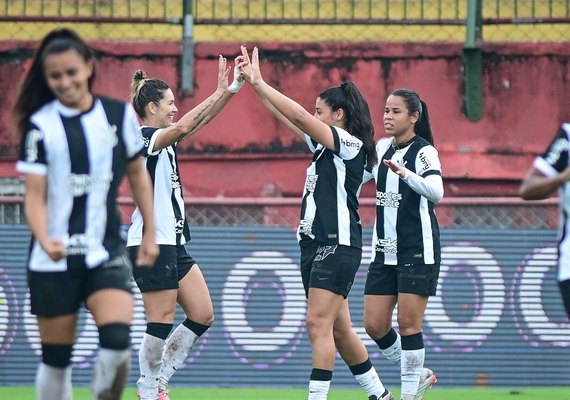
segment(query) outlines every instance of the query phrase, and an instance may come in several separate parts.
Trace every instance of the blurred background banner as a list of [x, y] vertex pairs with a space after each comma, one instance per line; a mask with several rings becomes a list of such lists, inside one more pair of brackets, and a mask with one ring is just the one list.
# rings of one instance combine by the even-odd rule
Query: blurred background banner
[[[0, 0], [0, 153], [0, 385], [32, 384], [37, 360], [37, 333], [28, 313], [25, 267], [29, 236], [22, 210], [23, 184], [13, 168], [19, 144], [12, 131], [12, 107], [21, 77], [25, 74], [39, 39], [55, 27], [70, 27], [78, 31], [97, 52], [96, 92], [128, 100], [131, 77], [138, 68], [166, 81], [177, 95], [178, 118], [216, 89], [218, 54], [233, 60], [242, 44], [259, 47], [264, 78], [312, 112], [318, 93], [349, 78], [359, 86], [370, 105], [378, 139], [383, 136], [382, 117], [386, 96], [399, 87], [416, 89], [429, 108], [432, 127], [443, 170], [445, 198], [436, 208], [445, 247], [440, 289], [428, 307], [425, 324], [429, 366], [437, 370], [442, 386], [513, 385], [513, 376], [529, 385], [570, 385], [567, 369], [570, 327], [564, 316], [555, 281], [555, 235], [559, 214], [556, 199], [526, 203], [518, 198], [519, 183], [537, 155], [544, 151], [562, 122], [570, 121], [570, 0], [311, 0], [221, 0], [199, 1], [151, 0]], [[179, 147], [180, 168], [193, 238], [191, 252], [201, 264], [212, 291], [217, 322], [175, 378], [177, 384], [218, 385], [250, 386], [284, 384], [304, 387], [310, 367], [310, 347], [302, 324], [305, 309], [298, 269], [298, 251], [294, 231], [299, 218], [300, 197], [310, 156], [304, 144], [273, 119], [247, 85], [212, 123]], [[96, 333], [88, 315], [84, 313], [73, 379], [82, 384], [89, 382]], [[356, 329], [362, 331], [362, 291], [368, 260], [364, 259], [350, 299]], [[367, 183], [361, 192], [361, 215], [368, 242], [374, 218], [374, 186]], [[133, 208], [128, 187], [121, 187], [121, 213], [127, 225]], [[374, 361], [389, 384], [398, 381], [398, 370], [383, 361]], [[335, 374], [335, 386], [355, 384], [340, 361]], [[145, 318], [138, 296], [134, 343], [140, 338]], [[378, 355], [373, 345], [367, 342], [375, 359]]]

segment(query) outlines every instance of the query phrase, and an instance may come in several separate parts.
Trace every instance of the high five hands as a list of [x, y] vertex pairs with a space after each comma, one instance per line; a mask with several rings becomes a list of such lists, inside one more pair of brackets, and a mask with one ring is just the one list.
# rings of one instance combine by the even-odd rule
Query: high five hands
[[255, 85], [263, 82], [259, 65], [259, 59], [258, 48], [254, 46], [251, 56], [251, 61], [246, 46], [241, 46], [242, 57], [238, 65], [238, 69], [239, 69], [243, 77], [246, 81], [252, 85]]

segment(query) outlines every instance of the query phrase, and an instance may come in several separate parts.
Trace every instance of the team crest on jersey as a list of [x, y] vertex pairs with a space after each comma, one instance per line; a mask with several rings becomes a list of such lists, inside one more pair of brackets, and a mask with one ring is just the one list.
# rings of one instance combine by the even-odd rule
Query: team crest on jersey
[[42, 135], [40, 131], [36, 129], [33, 129], [28, 132], [26, 139], [25, 149], [26, 153], [26, 161], [33, 162], [37, 161], [38, 157], [38, 142], [42, 139]]
[[388, 253], [392, 254], [396, 254], [397, 252], [397, 239], [378, 239], [375, 245], [375, 251], [378, 252]]
[[105, 129], [103, 131], [102, 139], [113, 147], [117, 145], [118, 141], [117, 132], [117, 126], [115, 125], [110, 125]]
[[306, 179], [306, 182], [305, 187], [308, 192], [314, 192], [318, 178], [318, 175], [316, 174], [314, 175], [308, 175]]
[[327, 256], [334, 254], [335, 254], [338, 245], [323, 245], [318, 247], [315, 258], [315, 261], [320, 261], [324, 260]]

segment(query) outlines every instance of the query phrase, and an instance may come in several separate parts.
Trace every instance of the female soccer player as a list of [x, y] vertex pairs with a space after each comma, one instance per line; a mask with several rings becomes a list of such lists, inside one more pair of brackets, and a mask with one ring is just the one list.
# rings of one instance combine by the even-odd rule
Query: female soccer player
[[242, 47], [243, 61], [240, 65], [242, 73], [268, 109], [294, 133], [304, 140], [313, 154], [312, 162], [308, 168], [302, 203], [301, 218], [298, 230], [298, 237], [301, 249], [301, 270], [303, 283], [308, 299], [308, 307], [306, 325], [312, 348], [312, 370], [309, 385], [309, 400], [327, 399], [337, 350], [357, 380], [367, 392], [370, 400], [393, 400], [392, 394], [383, 385], [370, 361], [364, 344], [352, 328], [347, 297], [360, 264], [362, 249], [362, 235], [358, 207], [358, 193], [362, 183], [365, 166], [372, 166], [377, 162], [374, 147], [374, 132], [368, 105], [355, 84], [349, 81], [324, 91], [317, 97], [314, 117], [294, 101], [270, 86], [263, 80], [259, 66], [258, 48], [253, 49], [251, 63], [246, 48]]
[[[429, 296], [436, 294], [440, 263], [440, 241], [439, 228], [433, 206], [443, 198], [443, 187], [440, 162], [433, 141], [427, 106], [413, 90], [398, 89], [388, 97], [384, 112], [384, 128], [389, 137], [379, 141], [375, 147], [380, 161], [372, 172], [376, 185], [376, 206], [377, 216], [374, 230], [372, 263], [369, 267], [365, 288], [365, 328], [370, 337], [375, 340], [381, 351], [388, 359], [401, 367], [401, 400], [420, 400], [425, 392], [437, 380], [432, 371], [424, 367], [425, 352], [422, 333], [422, 323]], [[399, 335], [391, 326], [393, 310], [398, 303], [398, 315]]]
[[154, 220], [152, 214], [152, 188], [140, 156], [142, 148], [136, 118], [130, 106], [120, 101], [94, 96], [90, 91], [95, 75], [93, 53], [83, 40], [70, 30], [58, 29], [48, 34], [41, 42], [23, 82], [15, 107], [17, 132], [21, 137], [21, 146], [17, 170], [25, 175], [25, 214], [33, 236], [28, 265], [32, 315], [36, 314], [42, 348], [42, 361], [37, 371], [36, 382], [37, 395], [40, 400], [71, 400], [71, 359], [79, 308], [83, 302], [90, 311], [99, 332], [100, 349], [94, 370], [93, 399], [120, 399], [131, 362], [130, 341], [130, 327], [134, 305], [130, 280], [131, 268], [120, 232], [120, 220], [116, 210], [116, 201], [119, 185], [126, 172], [146, 227], [135, 262], [141, 267], [152, 265], [158, 253], [154, 238]]
[[[147, 79], [143, 71], [137, 71], [133, 78], [131, 88], [133, 105], [143, 124], [142, 133], [145, 148], [146, 166], [154, 186], [154, 210], [157, 227], [157, 242], [160, 248], [160, 254], [152, 269], [134, 267], [133, 274], [142, 295], [147, 317], [147, 327], [139, 352], [140, 377], [137, 383], [141, 399], [168, 400], [168, 383], [175, 371], [182, 365], [196, 341], [212, 324], [214, 319], [212, 303], [207, 285], [199, 267], [184, 246], [191, 239], [185, 213], [184, 201], [177, 157], [177, 146], [179, 142], [191, 136], [217, 115], [244, 83], [235, 73], [232, 85], [228, 87], [228, 70], [225, 57], [220, 56], [218, 67], [218, 85], [214, 93], [174, 123], [174, 115], [178, 111], [172, 90], [164, 81], [155, 78]], [[128, 232], [128, 245], [132, 258], [136, 255], [146, 226], [137, 208], [132, 217], [132, 224]], [[187, 317], [171, 334], [177, 303], [181, 306]]]

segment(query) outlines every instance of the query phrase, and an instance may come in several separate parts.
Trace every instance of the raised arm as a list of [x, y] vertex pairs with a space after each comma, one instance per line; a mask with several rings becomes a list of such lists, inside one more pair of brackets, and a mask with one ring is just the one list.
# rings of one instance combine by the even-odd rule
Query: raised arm
[[334, 146], [334, 139], [330, 126], [319, 120], [307, 111], [300, 105], [293, 100], [278, 91], [266, 83], [262, 78], [259, 63], [258, 49], [255, 47], [252, 53], [251, 62], [246, 48], [242, 45], [243, 62], [239, 64], [240, 69], [243, 73], [245, 80], [250, 83], [252, 87], [262, 100], [263, 104], [281, 121], [288, 121], [287, 126], [296, 134], [304, 138], [303, 132], [307, 134], [315, 141], [332, 150], [337, 150]]
[[235, 93], [228, 89], [228, 76], [230, 69], [227, 65], [226, 59], [220, 55], [218, 66], [218, 84], [216, 90], [212, 94], [197, 106], [188, 112], [174, 124], [162, 130], [160, 134], [157, 138], [154, 145], [154, 150], [159, 150], [178, 142], [192, 135], [209, 122], [223, 109]]

